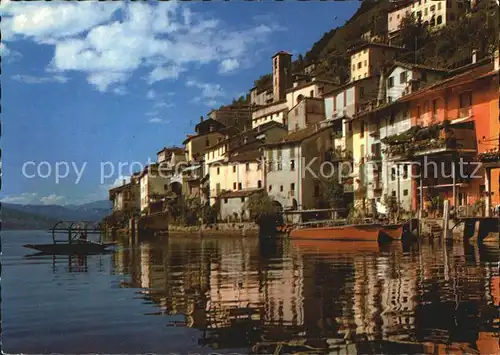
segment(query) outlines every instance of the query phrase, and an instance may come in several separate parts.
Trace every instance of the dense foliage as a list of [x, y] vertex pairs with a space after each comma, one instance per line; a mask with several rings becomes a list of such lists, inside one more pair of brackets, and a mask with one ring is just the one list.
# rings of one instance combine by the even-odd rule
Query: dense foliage
[[474, 49], [478, 51], [478, 60], [493, 53], [498, 41], [498, 31], [499, 25], [498, 6], [495, 1], [485, 0], [479, 2], [475, 9], [466, 15], [461, 17], [438, 30], [434, 30], [411, 17], [403, 18], [401, 32], [396, 44], [409, 49], [397, 59], [408, 62], [414, 62], [436, 67], [447, 67], [452, 68], [470, 63], [471, 54]]

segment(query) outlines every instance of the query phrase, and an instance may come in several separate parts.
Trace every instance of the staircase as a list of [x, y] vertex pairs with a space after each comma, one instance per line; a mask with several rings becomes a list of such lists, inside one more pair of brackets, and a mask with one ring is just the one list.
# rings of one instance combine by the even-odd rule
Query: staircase
[[434, 237], [438, 237], [442, 236], [443, 232], [443, 223], [442, 219], [423, 219], [422, 222], [422, 233], [430, 235]]

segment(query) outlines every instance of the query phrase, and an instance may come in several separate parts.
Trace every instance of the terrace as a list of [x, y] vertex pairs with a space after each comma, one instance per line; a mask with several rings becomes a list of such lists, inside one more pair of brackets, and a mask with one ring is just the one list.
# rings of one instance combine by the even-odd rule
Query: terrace
[[444, 153], [477, 153], [475, 129], [473, 123], [470, 122], [452, 127], [448, 120], [441, 123], [433, 124], [427, 127], [415, 126], [405, 132], [384, 138], [382, 141], [386, 146], [383, 153], [394, 159], [407, 159]]

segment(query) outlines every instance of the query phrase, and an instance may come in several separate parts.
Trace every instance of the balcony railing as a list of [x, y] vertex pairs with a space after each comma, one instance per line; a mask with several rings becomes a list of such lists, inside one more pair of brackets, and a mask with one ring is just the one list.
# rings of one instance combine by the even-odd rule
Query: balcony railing
[[458, 117], [456, 118], [466, 118], [472, 116], [472, 109], [471, 107], [467, 107], [465, 108], [459, 108], [458, 113]]

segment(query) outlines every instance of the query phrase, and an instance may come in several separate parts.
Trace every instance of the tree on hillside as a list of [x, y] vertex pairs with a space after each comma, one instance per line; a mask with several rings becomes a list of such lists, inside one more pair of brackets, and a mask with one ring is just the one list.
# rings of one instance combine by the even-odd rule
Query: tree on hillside
[[403, 54], [405, 61], [421, 63], [423, 59], [421, 51], [428, 44], [429, 34], [427, 26], [422, 23], [421, 19], [416, 19], [411, 14], [403, 18], [401, 22], [401, 28], [399, 38], [398, 45], [404, 47], [409, 51]]

